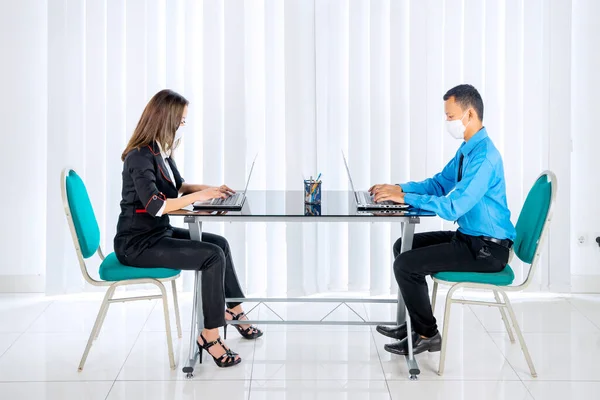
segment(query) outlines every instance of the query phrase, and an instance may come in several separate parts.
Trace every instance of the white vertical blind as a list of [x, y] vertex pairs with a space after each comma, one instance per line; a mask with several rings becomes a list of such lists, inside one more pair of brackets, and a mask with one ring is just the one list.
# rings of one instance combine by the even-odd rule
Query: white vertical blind
[[[412, 99], [410, 95], [410, 67], [408, 54], [410, 50], [409, 0], [390, 1], [390, 144], [388, 150], [390, 154], [390, 182], [407, 182], [410, 178], [410, 160], [409, 153], [411, 142], [410, 115]], [[399, 224], [391, 224], [391, 244], [397, 238], [401, 236], [401, 230]], [[394, 272], [390, 267], [389, 282], [395, 282]], [[391, 283], [391, 291], [396, 292], [396, 286]]]
[[[0, 2], [0, 50], [2, 54], [0, 65], [0, 87], [4, 95], [0, 99], [0, 119], [2, 123], [0, 134], [5, 151], [0, 176], [7, 184], [7, 188], [0, 198], [0, 206], [3, 211], [3, 223], [5, 227], [0, 242], [0, 291], [43, 291], [45, 266], [46, 236], [53, 231], [46, 228], [44, 203], [47, 195], [47, 159], [48, 81], [48, 46], [50, 42], [48, 36], [48, 5], [34, 0], [26, 0], [18, 2]], [[52, 183], [57, 183], [56, 174]], [[32, 200], [24, 202], [24, 197]], [[61, 202], [58, 196], [56, 203]]]
[[[523, 39], [523, 69], [522, 104], [528, 108], [522, 115], [523, 131], [522, 144], [523, 148], [522, 179], [521, 190], [523, 194], [527, 194], [531, 184], [536, 178], [542, 166], [547, 166], [548, 147], [544, 145], [544, 140], [548, 134], [548, 101], [539, 101], [547, 98], [548, 93], [547, 89], [548, 83], [547, 51], [548, 41], [546, 34], [549, 27], [549, 22], [545, 15], [544, 0], [524, 1], [523, 8], [524, 22]], [[511, 204], [511, 213], [516, 216], [521, 210], [522, 203]], [[541, 285], [543, 280], [547, 283], [547, 275], [540, 274], [536, 276], [536, 282]], [[515, 269], [517, 278], [521, 276], [523, 270]], [[561, 179], [560, 191], [567, 190]]]
[[[104, 240], [103, 249], [112, 249], [112, 240], [116, 232], [116, 221], [115, 216], [119, 216], [120, 208], [119, 203], [121, 199], [121, 174], [123, 166], [121, 160], [121, 154], [124, 149], [127, 139], [132, 132], [126, 130], [126, 114], [128, 106], [126, 99], [126, 54], [127, 50], [125, 41], [126, 33], [125, 3], [118, 0], [107, 0], [104, 4], [106, 11], [106, 24], [103, 28], [103, 34], [106, 38], [106, 130], [105, 135], [106, 151], [105, 162], [97, 167], [106, 170], [106, 181], [105, 186], [101, 186], [97, 183], [85, 177], [87, 186], [97, 185], [104, 189], [105, 213], [104, 225], [99, 226]], [[55, 266], [50, 258], [47, 266], [48, 276], [56, 272], [50, 272]], [[94, 197], [92, 200], [95, 207], [102, 200]], [[60, 289], [51, 287], [47, 289], [52, 292]], [[53, 210], [48, 210], [50, 214]], [[76, 273], [71, 269], [71, 273]]]
[[[463, 82], [461, 78], [462, 52], [462, 4], [460, 0], [445, 4], [436, 0], [429, 0], [428, 5], [427, 32], [427, 41], [426, 108], [428, 116], [442, 116], [435, 118], [426, 118], [427, 156], [426, 175], [430, 176], [440, 171], [440, 165], [445, 165], [455, 152], [458, 142], [448, 135], [440, 136], [440, 132], [444, 130], [444, 117], [443, 94], [450, 88]], [[440, 228], [444, 230], [457, 229], [452, 222], [445, 221]], [[427, 229], [439, 229], [439, 223], [437, 226], [432, 225]]]
[[[254, 156], [259, 153], [250, 189], [300, 189], [304, 178], [323, 172], [323, 189], [344, 189], [348, 187], [340, 150], [345, 150], [356, 185], [362, 190], [374, 183], [423, 179], [441, 170], [460, 144], [444, 133], [443, 93], [459, 83], [473, 83], [482, 93], [485, 105], [484, 124], [504, 156], [509, 204], [515, 221], [525, 194], [542, 167], [556, 167], [561, 181], [561, 203], [568, 208], [568, 156], [554, 156], [567, 141], [560, 138], [561, 120], [549, 110], [550, 98], [569, 98], [569, 58], [553, 48], [569, 51], [570, 26], [570, 2], [446, 0], [326, 0], [313, 2], [302, 0], [153, 0], [63, 2], [49, 10], [49, 137], [66, 145], [49, 144], [47, 149], [59, 151], [48, 160], [53, 175], [60, 165], [74, 165], [86, 180], [103, 233], [103, 247], [111, 250], [119, 209], [122, 164], [119, 157], [149, 98], [165, 86], [180, 92], [190, 100], [184, 143], [175, 156], [186, 181], [242, 187]], [[294, 295], [334, 290], [367, 290], [374, 294], [394, 291], [391, 245], [400, 234], [398, 225], [344, 224], [231, 223], [205, 225], [206, 230], [225, 235], [230, 240], [238, 274], [249, 294]], [[49, 292], [60, 292], [81, 284], [58, 201], [48, 202], [48, 226], [61, 226], [61, 235], [47, 235]], [[454, 229], [456, 225], [436, 219], [424, 219], [417, 230]], [[552, 230], [568, 230], [568, 219], [561, 219]], [[540, 282], [548, 283], [548, 271], [542, 270]]]
[[[349, 111], [348, 138], [354, 140], [348, 140], [348, 159], [349, 167], [352, 172], [354, 184], [358, 187], [365, 188], [370, 182], [370, 164], [362, 161], [370, 157], [370, 138], [371, 131], [369, 122], [371, 109], [370, 104], [370, 30], [369, 26], [371, 2], [365, 2], [358, 0], [350, 0], [349, 5], [349, 27], [353, 27], [348, 31], [349, 41], [349, 66], [348, 95]], [[350, 268], [348, 272], [348, 286], [353, 289], [363, 289], [369, 282], [370, 277], [369, 268], [364, 267], [370, 265], [370, 236], [369, 224], [361, 223], [350, 223], [348, 240], [350, 252], [349, 259], [358, 268]]]
[[[80, 2], [70, 2], [66, 1], [57, 2], [56, 7], [48, 7], [48, 129], [47, 158], [48, 188], [46, 236], [46, 284], [52, 290], [69, 291], [80, 290], [81, 280], [65, 220], [60, 193], [60, 174], [63, 167], [72, 166], [85, 174], [86, 170], [86, 161], [91, 157], [89, 149], [86, 145], [85, 104], [85, 77], [86, 55], [85, 51], [86, 25], [85, 21], [86, 11], [85, 4]], [[96, 193], [103, 193], [95, 189], [89, 188]]]
[[[370, 54], [369, 52], [370, 68], [369, 86], [370, 90], [370, 144], [370, 172], [369, 181], [362, 187], [368, 187], [370, 182], [390, 182], [390, 151], [383, 151], [389, 146], [390, 138], [390, 64], [389, 60], [390, 38], [390, 23], [389, 16], [390, 0], [372, 1], [369, 17]], [[391, 261], [390, 226], [386, 224], [373, 224], [370, 228], [371, 232], [370, 253], [370, 278], [368, 282], [370, 290], [375, 293], [389, 292], [390, 284], [387, 279]], [[365, 148], [361, 156], [368, 154]]]
[[[550, 231], [548, 246], [551, 252], [551, 263], [569, 265], [571, 260], [569, 243], [571, 239], [570, 230], [571, 209], [569, 205], [571, 200], [571, 176], [570, 172], [571, 164], [572, 138], [570, 133], [571, 129], [571, 113], [565, 113], [563, 107], [557, 99], [571, 99], [571, 68], [572, 4], [570, 0], [559, 1], [555, 0], [550, 3], [549, 11], [549, 37], [547, 41], [551, 43], [547, 61], [548, 69], [548, 82], [552, 83], [546, 86], [548, 93], [548, 123], [546, 136], [548, 145], [548, 166], [557, 174], [562, 189], [557, 193], [557, 204], [559, 211], [562, 204], [566, 207], [554, 215], [553, 223], [555, 228]], [[548, 276], [550, 290], [569, 290], [569, 285], [564, 283], [570, 281], [570, 270], [565, 268], [559, 269], [550, 268]]]
[[[265, 147], [261, 150], [263, 155], [260, 160], [265, 160], [267, 156], [271, 163], [269, 168], [265, 168], [265, 189], [281, 189], [281, 182], [285, 182], [286, 176], [286, 137], [284, 133], [286, 128], [285, 78], [285, 34], [284, 3], [279, 0], [264, 0], [265, 63]], [[287, 293], [288, 269], [284, 267], [287, 263], [287, 240], [286, 225], [282, 223], [272, 223], [267, 230], [267, 243], [269, 244], [266, 263], [268, 270], [266, 275], [267, 295], [272, 296], [282, 296]]]
[[[504, 113], [504, 136], [503, 141], [504, 149], [503, 156], [505, 175], [512, 177], [517, 183], [523, 179], [523, 156], [522, 147], [524, 135], [523, 124], [523, 27], [523, 0], [510, 0], [506, 6], [506, 16], [511, 18], [516, 24], [512, 29], [505, 29], [504, 43], [505, 55], [505, 79], [504, 92], [502, 97]], [[514, 215], [518, 215], [524, 194], [521, 185], [507, 185], [507, 198], [509, 204], [514, 205], [512, 211]], [[524, 279], [522, 268], [516, 268], [516, 279]]]

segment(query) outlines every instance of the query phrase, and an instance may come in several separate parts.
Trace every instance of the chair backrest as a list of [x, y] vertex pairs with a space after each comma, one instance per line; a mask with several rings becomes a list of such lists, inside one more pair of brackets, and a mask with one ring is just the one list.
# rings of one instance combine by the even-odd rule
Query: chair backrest
[[67, 168], [63, 170], [61, 177], [61, 190], [64, 209], [78, 257], [82, 273], [84, 277], [89, 283], [98, 284], [98, 282], [90, 277], [85, 266], [85, 259], [89, 258], [99, 251], [100, 243], [100, 231], [86, 187], [80, 176], [73, 169]]
[[556, 197], [557, 185], [556, 176], [550, 171], [544, 171], [536, 180], [528, 194], [518, 219], [516, 226], [516, 237], [513, 249], [518, 258], [524, 262], [531, 265], [527, 278], [522, 285], [528, 285], [534, 274], [537, 263], [539, 259], [542, 244], [547, 232], [552, 216], [552, 209]]

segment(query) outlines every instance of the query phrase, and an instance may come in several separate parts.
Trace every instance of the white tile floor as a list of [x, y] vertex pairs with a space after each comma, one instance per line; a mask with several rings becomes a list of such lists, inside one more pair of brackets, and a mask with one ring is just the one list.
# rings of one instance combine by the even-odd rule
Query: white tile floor
[[[233, 368], [219, 369], [206, 356], [193, 379], [187, 381], [180, 369], [188, 351], [190, 295], [181, 294], [181, 307], [184, 335], [174, 343], [178, 368], [173, 372], [168, 365], [162, 309], [158, 300], [112, 305], [99, 338], [92, 348], [83, 373], [77, 372], [77, 366], [100, 304], [101, 294], [95, 294], [49, 297], [37, 295], [0, 295], [0, 399], [201, 399], [341, 399], [348, 400], [411, 399], [535, 399], [540, 400], [591, 398], [600, 391], [600, 295], [555, 296], [530, 294], [512, 299], [539, 375], [536, 380], [531, 377], [518, 345], [509, 343], [497, 309], [455, 305], [453, 309], [445, 376], [439, 377], [436, 373], [440, 354], [424, 354], [417, 356], [422, 372], [418, 382], [408, 381], [405, 361], [384, 351], [382, 345], [389, 341], [366, 326], [331, 326], [327, 327], [270, 325], [264, 327], [265, 337], [253, 342], [242, 340], [233, 329], [227, 343], [243, 357], [243, 363]], [[326, 314], [332, 305], [272, 304], [274, 311], [296, 319], [314, 319]], [[355, 310], [374, 319], [390, 319], [393, 315], [393, 307], [384, 305], [356, 305]], [[349, 310], [340, 308], [329, 319], [358, 319]], [[262, 318], [270, 318], [273, 314], [263, 306], [256, 310]], [[440, 306], [435, 313], [440, 320], [443, 312]]]

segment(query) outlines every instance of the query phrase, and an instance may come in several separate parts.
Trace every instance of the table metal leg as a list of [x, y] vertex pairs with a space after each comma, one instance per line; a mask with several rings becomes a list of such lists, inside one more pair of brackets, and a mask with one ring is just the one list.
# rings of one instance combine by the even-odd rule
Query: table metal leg
[[[195, 271], [194, 286], [194, 291], [192, 307], [192, 316], [189, 349], [188, 361], [183, 370], [187, 378], [192, 378], [195, 366], [198, 361], [200, 354], [197, 348], [196, 341], [201, 328], [196, 329], [198, 323], [198, 327], [203, 323], [203, 317], [200, 291], [201, 291], [201, 271]], [[202, 222], [193, 217], [186, 217], [184, 221], [188, 224], [190, 232], [190, 237], [192, 240], [201, 241], [202, 233]]]
[[[195, 273], [194, 292], [192, 308], [192, 326], [191, 330], [188, 361], [183, 370], [187, 378], [192, 378], [195, 366], [199, 358], [199, 353], [197, 349], [196, 340], [199, 333], [203, 328], [203, 319], [201, 289], [201, 272], [197, 271]], [[418, 221], [409, 221], [402, 223], [402, 245], [401, 252], [411, 250], [412, 247], [415, 225]], [[396, 321], [399, 326], [406, 321], [408, 332], [412, 332], [411, 323], [400, 289], [398, 293], [397, 316]], [[184, 220], [189, 226], [191, 240], [201, 241], [202, 233], [202, 222], [194, 216], [186, 216]], [[420, 370], [413, 354], [413, 350], [412, 341], [409, 341], [409, 354], [406, 358], [407, 363], [411, 380], [416, 380]], [[197, 331], [193, 330], [196, 326]]]
[[[399, 325], [406, 321], [408, 336], [408, 341], [409, 353], [406, 357], [406, 360], [410, 376], [410, 380], [417, 380], [417, 376], [420, 374], [420, 370], [413, 353], [412, 334], [412, 329], [410, 317], [400, 290], [398, 290], [397, 319], [398, 326]], [[401, 253], [412, 249], [415, 226], [415, 224], [407, 221], [402, 224], [402, 234]]]

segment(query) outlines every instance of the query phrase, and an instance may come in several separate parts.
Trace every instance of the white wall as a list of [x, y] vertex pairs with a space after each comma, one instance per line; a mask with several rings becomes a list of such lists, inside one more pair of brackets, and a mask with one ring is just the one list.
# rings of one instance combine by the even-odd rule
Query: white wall
[[0, 199], [0, 209], [2, 213], [2, 230], [0, 242], [0, 292], [23, 291], [44, 291], [46, 232], [46, 176], [45, 172], [46, 158], [47, 74], [47, 7], [45, 3], [34, 0], [0, 1], [0, 136], [3, 150], [0, 178], [4, 186]]
[[[593, 0], [579, 0], [573, 2], [573, 19], [579, 22], [573, 25], [572, 48], [572, 121], [571, 125], [573, 142], [572, 175], [572, 191], [573, 201], [571, 225], [573, 233], [569, 239], [572, 251], [572, 273], [580, 275], [600, 275], [600, 248], [594, 239], [600, 235], [600, 214], [597, 209], [600, 202], [600, 133], [598, 129], [598, 112], [600, 108], [600, 25], [598, 21], [600, 14], [600, 2]], [[580, 236], [585, 236], [586, 242], [580, 246], [576, 239]], [[561, 98], [553, 100], [561, 104]]]

